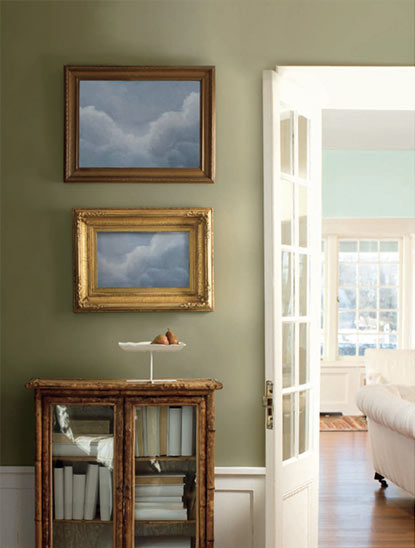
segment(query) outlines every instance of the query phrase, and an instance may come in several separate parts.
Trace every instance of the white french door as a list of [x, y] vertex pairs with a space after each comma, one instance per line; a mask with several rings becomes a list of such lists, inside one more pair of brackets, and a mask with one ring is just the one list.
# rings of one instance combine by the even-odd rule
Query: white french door
[[317, 548], [318, 492], [319, 379], [320, 300], [321, 184], [321, 110], [295, 82], [273, 71], [265, 71], [263, 76], [264, 112], [264, 204], [265, 242], [265, 340], [266, 380], [272, 383], [273, 396], [264, 402], [273, 405], [273, 421], [266, 429], [266, 548]]

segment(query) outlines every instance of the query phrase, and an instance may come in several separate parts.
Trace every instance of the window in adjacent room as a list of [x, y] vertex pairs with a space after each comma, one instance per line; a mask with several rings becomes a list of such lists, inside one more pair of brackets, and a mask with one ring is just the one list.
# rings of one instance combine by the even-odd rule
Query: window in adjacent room
[[398, 304], [400, 300], [400, 257], [399, 248], [401, 243], [397, 240], [365, 240], [361, 239], [351, 240], [340, 239], [338, 243], [338, 308], [337, 353], [339, 357], [348, 356], [363, 356], [366, 348], [384, 348], [393, 349], [397, 348], [397, 338], [399, 329]]
[[[411, 302], [414, 296], [413, 266], [411, 256], [415, 251], [414, 235], [408, 234], [389, 234], [367, 235], [363, 232], [359, 235], [341, 232], [342, 222], [339, 221], [339, 233], [325, 234], [322, 245], [322, 285], [321, 356], [323, 360], [333, 361], [342, 360], [362, 360], [367, 348], [392, 349], [409, 347], [411, 343], [411, 325], [413, 321]], [[359, 221], [355, 221], [357, 229]]]

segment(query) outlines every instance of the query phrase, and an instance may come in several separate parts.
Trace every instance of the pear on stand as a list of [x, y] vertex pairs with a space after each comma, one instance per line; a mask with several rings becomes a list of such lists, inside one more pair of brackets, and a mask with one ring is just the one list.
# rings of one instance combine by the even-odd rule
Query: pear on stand
[[177, 382], [177, 379], [164, 379], [154, 380], [153, 375], [153, 353], [174, 351], [179, 351], [186, 347], [186, 344], [178, 341], [177, 337], [172, 330], [168, 329], [166, 333], [157, 335], [152, 341], [144, 341], [135, 343], [133, 342], [119, 342], [118, 345], [122, 350], [132, 352], [148, 352], [150, 355], [150, 379], [127, 379], [127, 382], [148, 382], [152, 383], [157, 382]]
[[171, 344], [179, 344], [179, 342], [176, 336], [173, 331], [168, 328], [168, 329], [165, 335], [168, 340], [168, 343]]
[[169, 340], [167, 336], [162, 334], [158, 334], [151, 342], [151, 344], [157, 344], [168, 345], [170, 344]]

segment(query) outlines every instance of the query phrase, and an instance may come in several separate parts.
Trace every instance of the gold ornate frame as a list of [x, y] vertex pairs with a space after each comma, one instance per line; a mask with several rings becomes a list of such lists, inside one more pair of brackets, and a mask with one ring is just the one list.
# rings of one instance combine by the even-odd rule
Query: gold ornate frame
[[[65, 135], [64, 156], [65, 160], [64, 177], [64, 182], [102, 182], [143, 183], [213, 183], [215, 174], [215, 67], [210, 66], [194, 67], [130, 66], [65, 66]], [[80, 80], [155, 81], [199, 81], [201, 85], [200, 111], [200, 168], [167, 168], [123, 167], [79, 167], [79, 84]]]
[[[212, 222], [213, 212], [211, 208], [191, 208], [187, 209], [73, 209], [74, 277], [74, 312], [107, 311], [159, 311], [170, 310], [213, 311], [213, 235]], [[99, 231], [122, 232], [170, 232], [185, 231], [189, 232], [189, 287], [131, 288], [97, 288], [97, 239], [96, 235]]]

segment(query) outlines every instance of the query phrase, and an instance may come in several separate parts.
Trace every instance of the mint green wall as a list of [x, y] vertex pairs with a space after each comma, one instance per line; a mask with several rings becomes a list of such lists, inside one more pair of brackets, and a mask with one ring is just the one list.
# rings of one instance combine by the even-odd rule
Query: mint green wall
[[349, 217], [353, 218], [366, 217], [372, 218], [381, 217], [415, 217], [415, 152], [411, 151], [323, 150], [323, 176], [322, 180], [323, 212], [323, 217]]
[[[310, 0], [304, 1], [153, 0], [147, 1], [50, 1], [2, 1], [2, 178], [2, 283], [2, 464], [27, 466], [33, 462], [33, 394], [22, 387], [31, 376], [136, 377], [147, 373], [147, 358], [118, 351], [118, 340], [144, 340], [170, 326], [189, 347], [173, 357], [161, 356], [156, 358], [156, 373], [161, 376], [212, 376], [224, 381], [225, 389], [217, 395], [217, 465], [264, 465], [263, 411], [261, 405], [264, 365], [262, 167], [262, 70], [280, 64], [410, 65], [413, 61], [413, 7], [410, 1], [337, 0], [333, 2]], [[64, 184], [62, 180], [63, 162], [63, 64], [118, 64], [217, 65], [217, 176], [215, 185]], [[136, 313], [72, 314], [71, 207], [140, 207], [213, 206], [215, 217], [215, 311], [211, 313]]]

